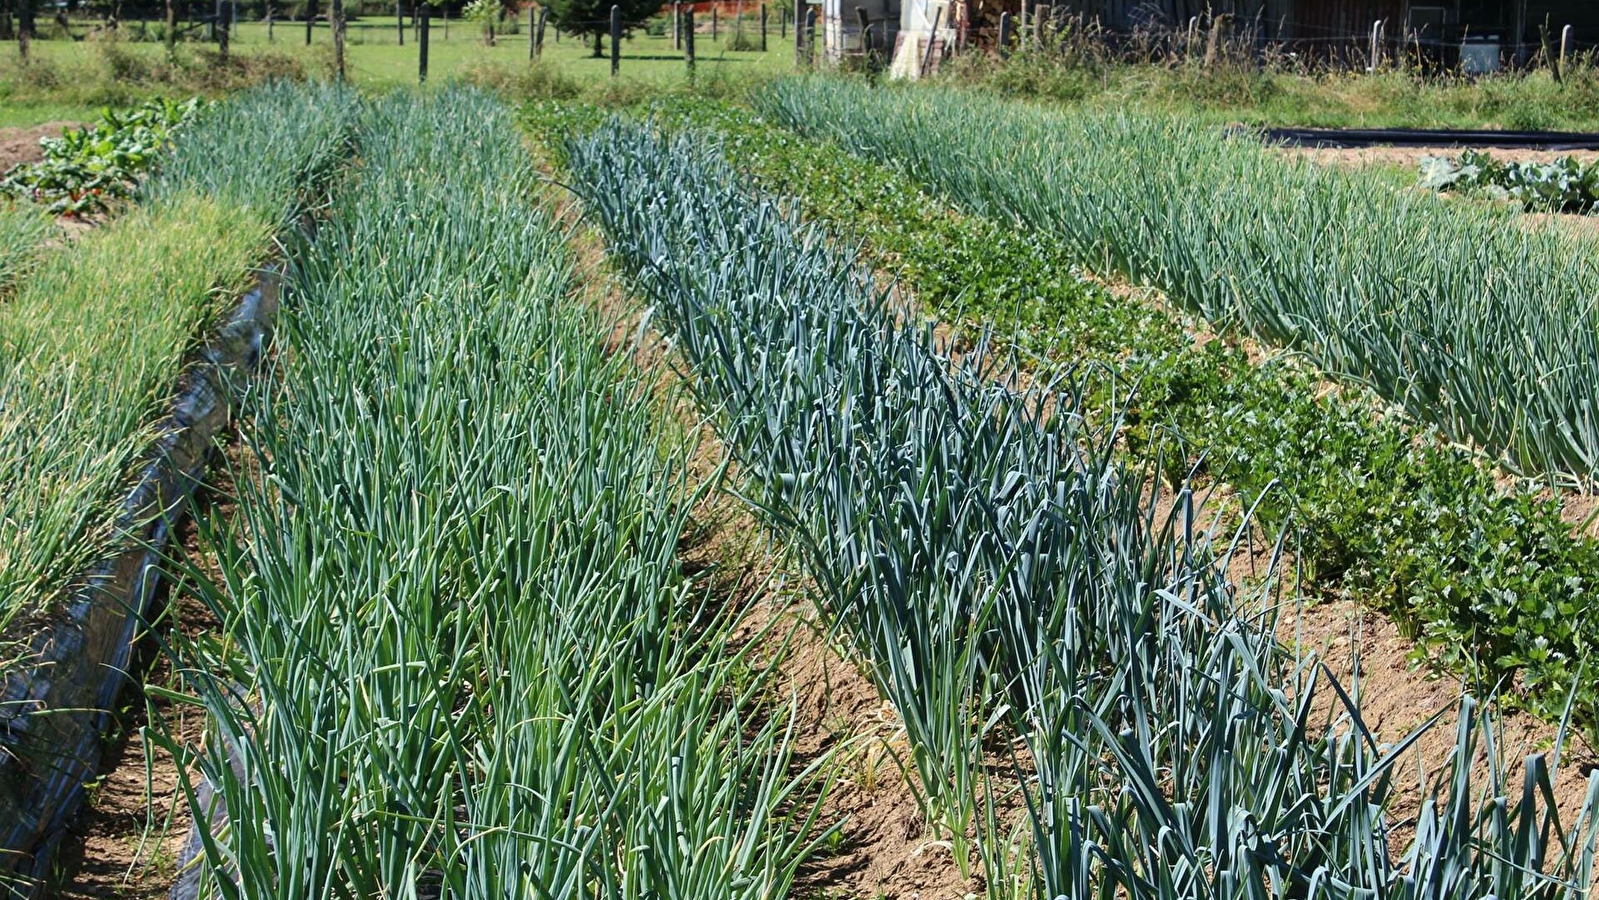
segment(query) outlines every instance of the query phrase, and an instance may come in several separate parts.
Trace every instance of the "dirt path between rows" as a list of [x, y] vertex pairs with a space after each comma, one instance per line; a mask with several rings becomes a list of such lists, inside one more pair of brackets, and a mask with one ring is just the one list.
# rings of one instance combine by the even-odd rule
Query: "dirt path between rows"
[[[153, 722], [190, 747], [203, 743], [204, 711], [144, 694], [144, 683], [186, 693], [187, 687], [150, 633], [140, 637], [140, 658], [149, 664], [139, 690], [127, 691], [126, 706], [116, 711], [115, 738], [104, 751], [103, 775], [70, 830], [57, 865], [63, 876], [50, 895], [61, 900], [153, 900], [167, 897], [176, 878], [178, 856], [189, 835], [192, 818], [182, 796], [176, 759], [146, 738], [143, 729]], [[235, 507], [234, 472], [240, 471], [241, 443], [230, 439], [209, 471], [207, 483], [198, 490], [192, 514], [184, 519], [178, 534], [184, 557], [215, 578], [220, 576], [214, 556], [203, 546], [195, 519], [207, 516], [231, 518]], [[208, 609], [184, 591], [168, 591], [165, 608], [154, 626], [169, 639], [192, 639], [221, 627]]]

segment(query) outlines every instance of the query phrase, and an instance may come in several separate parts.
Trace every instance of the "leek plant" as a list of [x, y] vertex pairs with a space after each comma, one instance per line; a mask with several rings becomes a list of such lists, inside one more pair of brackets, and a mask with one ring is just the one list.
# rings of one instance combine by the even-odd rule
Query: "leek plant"
[[1231, 137], [1190, 120], [1058, 111], [955, 90], [884, 91], [838, 80], [789, 78], [754, 98], [759, 109], [807, 134], [829, 137], [851, 152], [890, 163], [966, 208], [1053, 235], [1085, 258], [1155, 286], [1217, 323], [1245, 328], [1266, 340], [1309, 351], [1325, 369], [1365, 383], [1457, 441], [1475, 443], [1516, 472], [1587, 483], [1599, 474], [1599, 416], [1592, 387], [1599, 379], [1599, 317], [1590, 306], [1599, 281], [1590, 243], [1548, 227], [1526, 226], [1508, 209], [1450, 204], [1427, 194], [1379, 189], [1360, 175], [1286, 160], [1247, 137]]
[[[644, 126], [614, 121], [565, 147], [575, 191], [609, 238], [613, 253], [693, 369], [698, 400], [715, 416], [750, 483], [748, 496], [773, 526], [796, 541], [826, 614], [905, 722], [932, 823], [955, 836], [975, 830], [991, 896], [1051, 898], [1490, 897], [1587, 897], [1599, 841], [1599, 772], [1575, 821], [1561, 820], [1552, 806], [1553, 760], [1530, 757], [1520, 786], [1507, 782], [1504, 748], [1488, 747], [1489, 783], [1471, 781], [1478, 742], [1493, 739], [1493, 722], [1463, 702], [1456, 751], [1437, 784], [1426, 785], [1413, 841], [1396, 847], [1394, 769], [1421, 732], [1382, 747], [1361, 723], [1358, 685], [1324, 684], [1314, 660], [1293, 655], [1275, 640], [1277, 596], [1244, 596], [1223, 575], [1245, 532], [1226, 540], [1197, 530], [1198, 500], [1185, 488], [1159, 516], [1160, 487], [1111, 454], [1116, 424], [1095, 426], [1079, 401], [1090, 373], [1018, 385], [1010, 362], [978, 347], [953, 359], [913, 313], [775, 199], [747, 193], [703, 134], [664, 140]], [[1022, 843], [991, 804], [996, 787], [980, 772], [986, 738], [1020, 741], [1015, 768], [1027, 806]]]
[[687, 480], [687, 445], [666, 441], [647, 379], [605, 348], [606, 323], [567, 297], [574, 278], [564, 236], [528, 193], [536, 179], [506, 109], [479, 93], [394, 94], [367, 107], [356, 136], [363, 166], [338, 190], [315, 239], [293, 247], [278, 370], [246, 399], [248, 440], [262, 477], [242, 482], [234, 520], [209, 526], [221, 577], [195, 586], [226, 625], [217, 646], [176, 647], [210, 723], [203, 748], [167, 745], [197, 766], [221, 804], [201, 800], [201, 784], [186, 784], [205, 844], [195, 875], [212, 896], [756, 898], [786, 897], [802, 860], [826, 833], [815, 820], [823, 783], [794, 764], [789, 748], [790, 717], [742, 646], [731, 644], [733, 617], [685, 575], [676, 554], [699, 490]]

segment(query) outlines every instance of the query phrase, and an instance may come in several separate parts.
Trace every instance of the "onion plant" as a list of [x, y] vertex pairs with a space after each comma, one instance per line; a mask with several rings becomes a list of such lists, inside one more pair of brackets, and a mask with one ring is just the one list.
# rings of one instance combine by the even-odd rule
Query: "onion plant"
[[54, 254], [22, 283], [16, 295], [0, 303], [0, 485], [0, 625], [25, 606], [40, 612], [109, 543], [121, 501], [117, 490], [154, 436], [152, 429], [195, 336], [220, 317], [222, 299], [243, 289], [252, 267], [269, 246], [267, 230], [242, 212], [190, 196], [159, 211], [137, 211], [79, 240], [70, 252]]
[[506, 109], [478, 93], [394, 94], [367, 107], [356, 136], [362, 165], [334, 198], [314, 240], [294, 246], [276, 373], [246, 399], [248, 441], [261, 477], [242, 481], [235, 518], [210, 526], [221, 575], [214, 583], [193, 570], [197, 592], [225, 622], [222, 645], [176, 647], [209, 721], [203, 748], [166, 744], [196, 766], [221, 803], [202, 802], [199, 783], [185, 783], [205, 842], [195, 875], [210, 896], [756, 898], [785, 897], [811, 845], [826, 834], [814, 817], [823, 784], [791, 759], [786, 704], [774, 703], [745, 646], [731, 644], [733, 616], [686, 575], [676, 557], [697, 494], [684, 466], [691, 447], [667, 439], [648, 383], [624, 357], [605, 353], [606, 323], [568, 296], [574, 277], [563, 235], [529, 193], [537, 181]]
[[1448, 203], [1424, 193], [1383, 189], [1357, 174], [1287, 160], [1245, 136], [1228, 136], [1191, 120], [1058, 111], [955, 90], [886, 91], [838, 80], [790, 78], [761, 93], [756, 106], [803, 132], [832, 138], [848, 150], [892, 163], [965, 207], [1053, 235], [1087, 258], [1157, 287], [1208, 318], [1311, 353], [1326, 369], [1363, 382], [1457, 441], [1475, 443], [1518, 472], [1589, 482], [1599, 471], [1599, 418], [1592, 387], [1599, 379], [1599, 315], [1591, 309], [1599, 278], [1589, 241], [1521, 221], [1510, 210]]
[[27, 204], [0, 203], [0, 296], [15, 284], [19, 278], [35, 261], [43, 244], [54, 229], [48, 216], [36, 208]]
[[139, 185], [138, 200], [147, 205], [198, 191], [219, 203], [245, 208], [280, 233], [287, 231], [309, 203], [317, 203], [333, 169], [347, 157], [355, 98], [353, 92], [337, 84], [315, 83], [300, 85], [284, 82], [252, 88], [222, 102], [205, 105], [187, 122], [172, 146], [155, 163], [154, 171]]
[[[1358, 685], [1324, 687], [1316, 665], [1276, 642], [1276, 594], [1244, 595], [1223, 576], [1240, 539], [1197, 532], [1197, 500], [1184, 488], [1159, 515], [1161, 488], [1110, 452], [1116, 425], [1082, 413], [1087, 372], [1018, 385], [1010, 362], [979, 347], [954, 359], [914, 314], [778, 201], [746, 191], [703, 134], [664, 139], [645, 126], [614, 121], [565, 147], [575, 191], [609, 238], [613, 254], [691, 365], [698, 399], [715, 417], [750, 481], [748, 496], [773, 526], [796, 541], [824, 611], [903, 718], [932, 823], [957, 838], [975, 829], [991, 896], [1201, 898], [1587, 896], [1599, 839], [1599, 773], [1575, 822], [1560, 820], [1552, 806], [1553, 761], [1533, 756], [1520, 786], [1506, 783], [1503, 748], [1489, 748], [1490, 783], [1471, 783], [1476, 743], [1494, 731], [1471, 703], [1462, 705], [1456, 754], [1426, 795], [1409, 848], [1396, 846], [1394, 769], [1421, 732], [1382, 747], [1361, 723]], [[1025, 855], [991, 803], [993, 787], [981, 776], [985, 737], [1020, 741], [1016, 769], [1027, 805]]]
[[[77, 241], [70, 251], [49, 255], [0, 306], [0, 485], [0, 632], [20, 610], [45, 613], [69, 582], [116, 539], [115, 524], [131, 471], [154, 441], [159, 416], [193, 346], [219, 319], [225, 305], [242, 292], [255, 267], [273, 252], [274, 229], [292, 215], [303, 178], [332, 166], [343, 146], [337, 135], [348, 128], [349, 110], [343, 94], [332, 90], [301, 92], [280, 88], [251, 92], [211, 107], [172, 150], [137, 209]], [[235, 155], [246, 144], [252, 149], [248, 157]]]

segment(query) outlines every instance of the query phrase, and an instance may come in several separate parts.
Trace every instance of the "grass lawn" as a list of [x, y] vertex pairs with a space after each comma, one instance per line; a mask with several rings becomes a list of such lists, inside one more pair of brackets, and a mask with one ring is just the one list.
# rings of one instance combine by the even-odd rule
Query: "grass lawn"
[[[109, 43], [95, 40], [40, 39], [32, 45], [37, 66], [22, 66], [14, 45], [0, 47], [0, 126], [26, 126], [52, 120], [87, 118], [101, 105], [130, 102], [153, 93], [182, 93], [172, 83], [130, 74], [128, 70], [158, 66], [164, 59], [164, 46], [158, 41], [123, 40]], [[517, 33], [499, 35], [493, 47], [486, 44], [481, 28], [463, 22], [434, 20], [431, 29], [429, 71], [431, 81], [446, 81], [493, 66], [513, 73], [529, 66], [530, 41], [525, 20]], [[414, 29], [407, 29], [404, 47], [400, 46], [394, 20], [369, 18], [348, 23], [347, 70], [350, 80], [361, 87], [376, 88], [415, 83], [418, 73], [418, 48]], [[231, 44], [233, 54], [262, 67], [281, 68], [298, 64], [308, 73], [327, 73], [332, 67], [332, 34], [325, 23], [318, 23], [307, 46], [303, 22], [277, 23], [270, 31], [264, 22], [240, 22]], [[725, 18], [714, 40], [703, 22], [696, 38], [697, 78], [736, 80], [745, 76], [776, 73], [793, 69], [792, 30], [785, 41], [774, 22], [769, 29], [768, 52], [728, 50], [733, 23]], [[623, 42], [619, 82], [668, 86], [687, 82], [687, 71], [680, 51], [673, 50], [671, 37], [650, 37], [641, 31]], [[543, 58], [562, 75], [587, 85], [610, 79], [609, 57], [593, 58], [593, 43], [547, 30]], [[182, 42], [178, 52], [196, 82], [203, 83], [207, 57], [215, 44]], [[753, 34], [759, 27], [757, 17], [749, 15], [743, 27]], [[139, 23], [125, 23], [124, 34], [139, 34]]]

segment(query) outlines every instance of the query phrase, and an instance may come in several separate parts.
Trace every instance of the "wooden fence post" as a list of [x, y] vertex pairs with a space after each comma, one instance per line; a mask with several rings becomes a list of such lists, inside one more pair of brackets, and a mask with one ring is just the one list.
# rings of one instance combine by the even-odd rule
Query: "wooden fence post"
[[1035, 47], [1042, 49], [1045, 45], [1045, 39], [1048, 32], [1048, 26], [1051, 20], [1053, 8], [1046, 4], [1040, 4], [1035, 6], [1033, 13], [1033, 39]]
[[769, 9], [767, 5], [763, 0], [760, 9], [760, 49], [764, 54], [768, 48], [768, 15]]
[[807, 65], [814, 67], [816, 55], [816, 35], [818, 15], [816, 9], [808, 9], [806, 19], [806, 32]]
[[548, 9], [540, 5], [536, 22], [533, 39], [533, 57], [536, 61], [541, 58], [548, 17]]
[[682, 35], [681, 31], [682, 21], [682, 5], [680, 0], [675, 0], [672, 4], [672, 34], [673, 50], [682, 50]]
[[403, 0], [395, 0], [396, 20], [398, 46], [403, 47], [405, 38], [405, 27], [403, 11]]
[[336, 76], [339, 81], [345, 80], [346, 71], [345, 66], [345, 57], [343, 9], [343, 0], [332, 0], [330, 12], [332, 19]]
[[786, 40], [786, 30], [788, 22], [789, 10], [785, 7], [779, 7], [780, 31], [780, 40]]
[[620, 6], [613, 4], [610, 11], [611, 66], [611, 77], [615, 77], [619, 74], [620, 44], [622, 31], [621, 12]]
[[997, 51], [1001, 57], [1008, 57], [1012, 26], [1011, 15], [1009, 11], [1001, 13], [999, 27]]
[[687, 75], [690, 82], [692, 84], [695, 72], [695, 53], [694, 10], [692, 2], [684, 5], [682, 31], [684, 53]]
[[306, 25], [305, 42], [306, 46], [310, 46], [312, 42], [316, 6], [314, 0], [307, 0], [306, 7]]
[[274, 31], [274, 10], [273, 6], [270, 2], [266, 4], [266, 20], [268, 28], [268, 37], [269, 43], [275, 42]]
[[1213, 15], [1209, 34], [1204, 62], [1205, 68], [1210, 68], [1216, 63], [1221, 47], [1222, 33], [1228, 18], [1226, 14]]
[[419, 61], [419, 83], [425, 83], [428, 75], [428, 65], [430, 22], [430, 7], [428, 3], [422, 2], [420, 10], [420, 22], [418, 35]]
[[718, 2], [712, 2], [711, 9], [711, 28], [710, 35], [714, 44], [718, 38], [719, 24]]
[[803, 34], [803, 19], [806, 6], [806, 0], [794, 0], [793, 19], [795, 27], [795, 67], [803, 68], [805, 64], [805, 50]]

